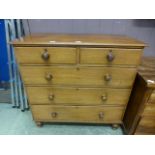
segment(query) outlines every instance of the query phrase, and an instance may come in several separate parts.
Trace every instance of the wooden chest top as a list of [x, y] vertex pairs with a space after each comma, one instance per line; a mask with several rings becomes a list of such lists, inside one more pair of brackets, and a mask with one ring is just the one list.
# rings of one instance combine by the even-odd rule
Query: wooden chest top
[[79, 35], [71, 34], [52, 34], [48, 35], [42, 34], [41, 35], [37, 34], [36, 35], [28, 36], [25, 37], [18, 40], [13, 41], [12, 44], [15, 46], [51, 46], [93, 46], [112, 47], [118, 47], [137, 48], [143, 48], [148, 45], [144, 44], [146, 43], [140, 41], [133, 38], [130, 38], [126, 36], [116, 35], [95, 35], [89, 34], [85, 35], [77, 34]]

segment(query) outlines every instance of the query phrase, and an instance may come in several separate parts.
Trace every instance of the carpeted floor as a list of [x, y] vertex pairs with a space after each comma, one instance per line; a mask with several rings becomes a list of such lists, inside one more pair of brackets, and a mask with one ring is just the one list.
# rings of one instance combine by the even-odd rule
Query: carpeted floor
[[42, 127], [41, 128], [37, 127], [32, 119], [31, 112], [29, 111], [21, 112], [20, 109], [13, 109], [11, 106], [11, 104], [6, 104], [0, 103], [0, 134], [3, 135], [122, 135], [123, 133], [121, 128], [119, 128], [115, 130], [112, 129], [111, 126], [91, 125], [75, 125], [55, 124], [46, 124]]

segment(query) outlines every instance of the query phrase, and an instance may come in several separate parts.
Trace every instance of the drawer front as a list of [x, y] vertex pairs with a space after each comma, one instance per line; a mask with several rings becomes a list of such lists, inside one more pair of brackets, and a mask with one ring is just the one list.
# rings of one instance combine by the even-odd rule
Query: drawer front
[[153, 104], [147, 104], [145, 107], [143, 114], [145, 116], [154, 116], [155, 118], [155, 105]]
[[116, 87], [131, 87], [135, 78], [136, 73], [136, 69], [134, 68], [124, 68], [104, 67], [82, 67], [78, 69], [74, 67], [51, 67], [38, 66], [40, 67], [32, 66], [21, 66], [21, 68], [20, 68], [25, 84], [46, 84], [73, 85], [82, 85], [84, 86], [89, 85], [98, 86], [103, 87], [101, 86], [106, 86], [111, 87], [109, 86]]
[[140, 49], [117, 49], [93, 48], [81, 48], [80, 57], [80, 62], [83, 64], [105, 64], [110, 65], [108, 64], [119, 65], [138, 65], [140, 63], [141, 53], [142, 55], [142, 50]]
[[122, 118], [124, 110], [124, 108], [122, 107], [114, 107], [96, 106], [60, 106], [42, 105], [32, 105], [31, 107], [34, 119], [37, 121], [45, 121], [64, 122], [89, 122], [94, 123], [113, 123], [118, 122], [116, 123], [121, 123]]
[[29, 98], [30, 103], [35, 104], [47, 104], [66, 105], [106, 105], [110, 104], [117, 105], [125, 105], [127, 104], [130, 93], [130, 89], [114, 89], [106, 88], [108, 89], [92, 88], [75, 88], [59, 87], [61, 88], [54, 87], [56, 88], [48, 87], [27, 87], [27, 91]]
[[76, 62], [76, 48], [72, 48], [58, 47], [46, 47], [48, 48], [40, 47], [17, 47], [16, 49], [15, 47], [15, 52], [17, 60], [19, 63], [32, 64], [57, 64], [61, 63], [68, 64], [75, 64]]
[[151, 95], [148, 102], [153, 103], [155, 104], [155, 90], [154, 90]]
[[155, 134], [155, 119], [154, 119], [147, 117], [142, 117], [142, 118], [139, 123], [138, 127], [137, 127], [135, 135], [136, 134]]

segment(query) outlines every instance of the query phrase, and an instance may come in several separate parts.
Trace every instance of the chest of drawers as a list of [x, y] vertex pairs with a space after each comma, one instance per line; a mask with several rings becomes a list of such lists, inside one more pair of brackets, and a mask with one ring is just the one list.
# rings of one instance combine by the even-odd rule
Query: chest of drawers
[[127, 109], [125, 113], [124, 120], [124, 126], [127, 134], [155, 134], [155, 58], [152, 58], [146, 57], [144, 58], [143, 58], [141, 66], [139, 68], [138, 72], [133, 89], [131, 95]]
[[38, 126], [45, 122], [57, 122], [92, 123], [113, 124], [116, 128], [117, 124], [121, 124], [128, 101], [137, 70], [137, 66], [139, 65], [143, 49], [146, 45], [144, 43], [124, 36], [96, 35], [57, 35], [32, 36], [28, 36], [20, 40], [15, 41], [12, 43], [14, 47], [17, 60], [19, 64], [20, 70], [26, 89], [33, 117]]

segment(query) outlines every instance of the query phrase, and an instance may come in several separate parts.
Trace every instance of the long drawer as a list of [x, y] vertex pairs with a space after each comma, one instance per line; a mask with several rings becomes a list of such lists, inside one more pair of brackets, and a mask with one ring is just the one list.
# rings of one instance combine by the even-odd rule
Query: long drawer
[[105, 64], [110, 65], [108, 64], [119, 65], [137, 65], [141, 62], [140, 61], [142, 50], [140, 49], [117, 49], [99, 48], [81, 48], [80, 51], [80, 63], [85, 64]]
[[30, 104], [39, 104], [66, 105], [109, 105], [107, 104], [114, 105], [125, 105], [127, 104], [131, 89], [115, 89], [109, 88], [105, 89], [99, 88], [79, 88], [59, 87], [29, 87], [28, 85], [27, 89], [27, 91], [29, 98]]
[[124, 109], [123, 107], [115, 107], [97, 106], [60, 106], [42, 105], [31, 105], [31, 109], [33, 114], [34, 119], [37, 121], [57, 122], [82, 122], [101, 123], [121, 123], [122, 117], [123, 117]]
[[19, 63], [28, 64], [62, 64], [75, 64], [76, 62], [76, 48], [62, 47], [16, 47], [15, 49], [16, 57]]
[[25, 84], [34, 84], [59, 85], [80, 85], [85, 86], [89, 85], [98, 86], [103, 87], [101, 86], [116, 87], [120, 87], [131, 88], [136, 74], [136, 69], [134, 68], [127, 68], [107, 67], [80, 67], [80, 68], [64, 66], [47, 66], [49, 67], [43, 66], [20, 66], [20, 70]]

